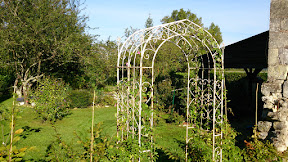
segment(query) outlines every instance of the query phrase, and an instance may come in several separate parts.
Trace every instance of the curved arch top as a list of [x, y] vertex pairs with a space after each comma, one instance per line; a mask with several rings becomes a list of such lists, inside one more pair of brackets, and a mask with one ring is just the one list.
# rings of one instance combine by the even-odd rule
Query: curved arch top
[[[214, 37], [206, 30], [202, 27], [198, 25], [187, 19], [177, 21], [152, 27], [140, 30], [137, 31], [128, 37], [126, 41], [122, 44], [118, 50], [118, 59], [117, 66], [120, 67], [127, 68], [128, 66], [135, 67], [139, 66], [141, 61], [150, 59], [151, 63], [147, 65], [142, 65], [145, 67], [152, 67], [156, 56], [158, 51], [162, 45], [166, 42], [172, 42], [181, 49], [186, 58], [188, 63], [193, 62], [198, 58], [203, 59], [211, 59], [213, 63], [219, 63], [219, 67], [223, 66], [220, 64], [222, 63], [220, 46]], [[192, 68], [195, 66], [190, 66], [188, 67]]]

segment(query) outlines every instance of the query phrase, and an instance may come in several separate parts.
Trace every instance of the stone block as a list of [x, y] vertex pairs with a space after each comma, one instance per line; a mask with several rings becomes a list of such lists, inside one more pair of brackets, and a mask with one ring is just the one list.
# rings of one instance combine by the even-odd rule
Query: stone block
[[287, 147], [284, 142], [276, 141], [278, 142], [273, 142], [274, 147], [275, 147], [278, 152], [282, 152], [286, 151]]
[[288, 101], [286, 99], [282, 104], [281, 102], [281, 107], [287, 109], [288, 107]]
[[[284, 137], [284, 142], [287, 147], [288, 145], [288, 138], [286, 138], [285, 139]], [[286, 133], [286, 136], [287, 137], [287, 136], [288, 135]], [[287, 133], [287, 130], [286, 131], [286, 132]]]
[[286, 0], [271, 0], [270, 9], [270, 19], [277, 18], [283, 18], [288, 17], [288, 6], [287, 8], [288, 4], [288, 1]]
[[275, 49], [276, 48], [284, 48], [288, 43], [288, 32], [275, 32], [271, 31], [269, 34], [269, 48]]
[[268, 132], [270, 129], [272, 125], [272, 122], [266, 121], [259, 121], [258, 124], [258, 130], [261, 132]]
[[272, 109], [274, 106], [275, 105], [270, 102], [266, 102], [268, 103], [264, 103], [263, 108], [268, 109]]
[[278, 52], [278, 48], [272, 49], [273, 48], [269, 48], [268, 53], [269, 53], [268, 58], [268, 66], [274, 66], [278, 64], [279, 64], [280, 60], [279, 62]]
[[269, 96], [273, 93], [281, 93], [282, 91], [282, 83], [285, 81], [283, 80], [284, 81], [280, 80], [274, 80], [273, 82], [269, 82], [263, 83], [261, 87], [261, 91], [264, 96]]
[[[288, 14], [287, 17], [282, 19], [281, 21], [281, 25], [280, 30], [284, 30], [288, 31]], [[287, 4], [287, 6], [288, 6], [288, 5]]]
[[273, 18], [269, 20], [271, 21], [270, 22], [269, 31], [272, 32], [276, 32], [280, 31], [281, 23], [281, 19], [279, 18]]
[[279, 58], [279, 63], [282, 65], [288, 65], [288, 49], [284, 47], [285, 48], [280, 48], [278, 52]]
[[257, 137], [260, 139], [264, 140], [268, 135], [268, 132], [259, 132]]
[[267, 117], [271, 119], [272, 120], [277, 120], [278, 122], [279, 118], [277, 112], [268, 112], [267, 115]]
[[286, 122], [287, 120], [287, 113], [283, 113], [282, 111], [282, 113], [278, 111], [277, 113], [278, 121]]
[[273, 124], [273, 128], [276, 130], [282, 130], [287, 128], [287, 123], [285, 122], [274, 122]]
[[276, 80], [282, 80], [282, 81], [286, 80], [287, 77], [288, 67], [287, 65], [277, 65], [275, 66], [269, 66], [268, 69], [268, 81], [270, 82], [274, 82]]

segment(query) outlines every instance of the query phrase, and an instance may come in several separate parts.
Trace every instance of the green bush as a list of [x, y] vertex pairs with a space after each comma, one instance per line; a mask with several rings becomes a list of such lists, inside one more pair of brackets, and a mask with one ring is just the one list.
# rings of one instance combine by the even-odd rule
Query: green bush
[[282, 158], [280, 153], [276, 151], [276, 150], [273, 146], [269, 141], [265, 141], [263, 142], [257, 139], [253, 139], [253, 141], [248, 141], [250, 142], [245, 141], [246, 147], [244, 150], [244, 157], [245, 161], [282, 161]]
[[172, 89], [173, 91], [172, 83], [171, 79], [167, 79], [160, 82], [156, 85], [156, 88], [155, 99], [158, 105], [161, 105], [162, 110], [161, 111], [167, 112], [171, 111], [172, 105], [173, 96]]
[[33, 92], [31, 97], [33, 98], [30, 100], [36, 104], [35, 109], [39, 116], [43, 121], [50, 121], [54, 122], [59, 119], [61, 119], [65, 116], [69, 114], [68, 107], [69, 106], [67, 101], [68, 93], [67, 94], [68, 87], [64, 82], [58, 79], [47, 77], [42, 78], [38, 83], [38, 87]]
[[112, 106], [116, 104], [116, 100], [111, 96], [107, 95], [104, 95], [102, 99], [101, 104], [109, 105]]
[[97, 90], [96, 93], [96, 98], [95, 103], [98, 104], [102, 105], [103, 106], [107, 105], [114, 106], [116, 103], [116, 101], [114, 97], [108, 93], [103, 93], [103, 91], [101, 90]]
[[70, 107], [73, 108], [84, 108], [92, 105], [93, 99], [93, 95], [90, 91], [82, 89], [78, 89], [80, 90], [73, 90], [69, 92], [69, 96], [68, 98], [70, 103]]
[[167, 123], [173, 123], [180, 124], [184, 122], [185, 121], [183, 116], [178, 114], [177, 112], [172, 112], [174, 113], [169, 113], [169, 116], [166, 120]]

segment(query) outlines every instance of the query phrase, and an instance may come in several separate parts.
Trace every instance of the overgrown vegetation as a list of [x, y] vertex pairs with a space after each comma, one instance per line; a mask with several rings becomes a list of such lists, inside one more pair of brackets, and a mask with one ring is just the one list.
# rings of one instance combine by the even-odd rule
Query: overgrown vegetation
[[38, 83], [37, 87], [31, 95], [31, 102], [35, 104], [34, 108], [37, 113], [42, 120], [45, 121], [55, 122], [57, 120], [61, 119], [65, 116], [69, 114], [69, 112], [67, 108], [69, 107], [68, 96], [68, 86], [61, 80], [48, 77], [45, 77], [38, 81]]
[[76, 90], [71, 90], [68, 94], [68, 100], [70, 103], [69, 107], [72, 108], [85, 108], [92, 105], [93, 96], [92, 93], [88, 90], [82, 89], [78, 89]]

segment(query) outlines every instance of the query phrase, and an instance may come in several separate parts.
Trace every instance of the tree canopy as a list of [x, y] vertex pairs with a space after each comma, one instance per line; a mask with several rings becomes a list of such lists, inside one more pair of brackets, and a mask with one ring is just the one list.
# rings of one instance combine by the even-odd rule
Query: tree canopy
[[199, 25], [208, 30], [217, 41], [220, 45], [221, 44], [223, 40], [222, 39], [222, 34], [218, 25], [216, 25], [212, 22], [208, 28], [204, 26], [203, 22], [202, 24], [202, 19], [201, 17], [197, 17], [197, 15], [193, 13], [189, 10], [185, 11], [183, 8], [179, 10], [173, 10], [170, 16], [166, 16], [163, 18], [161, 20], [162, 23], [169, 23], [175, 21], [186, 19], [187, 19]]
[[145, 28], [148, 28], [153, 26], [153, 20], [150, 16], [150, 13], [149, 16], [146, 21], [145, 24]]
[[86, 17], [80, 16], [79, 1], [59, 0], [28, 0], [22, 1], [6, 0], [2, 0], [0, 7], [0, 39], [2, 42], [0, 45], [0, 53], [2, 65], [14, 67], [16, 79], [14, 84], [19, 96], [24, 95], [24, 99], [27, 97], [27, 93], [33, 82], [44, 74], [53, 70], [65, 67], [72, 62], [78, 62], [80, 54], [83, 53], [88, 52], [92, 42], [92, 38], [84, 33], [86, 25]]

